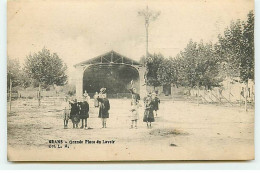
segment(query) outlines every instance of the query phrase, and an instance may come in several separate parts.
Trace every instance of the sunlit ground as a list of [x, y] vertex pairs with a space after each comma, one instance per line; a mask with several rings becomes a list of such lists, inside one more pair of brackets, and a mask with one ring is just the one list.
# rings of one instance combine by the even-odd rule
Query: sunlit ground
[[[51, 102], [43, 101], [42, 105], [38, 108], [36, 100], [17, 100], [12, 103], [12, 112], [8, 114], [8, 145], [12, 152], [41, 151], [62, 151], [67, 152], [68, 150], [89, 152], [87, 159], [104, 158], [104, 160], [115, 160], [122, 159], [131, 160], [184, 159], [241, 159], [245, 158], [249, 159], [253, 159], [254, 133], [254, 111], [250, 110], [246, 113], [242, 107], [230, 107], [224, 106], [196, 104], [183, 101], [174, 101], [169, 100], [161, 102], [160, 109], [150, 130], [142, 120], [143, 116], [143, 108], [140, 108], [139, 113], [138, 129], [130, 129], [130, 100], [122, 99], [121, 100], [111, 99], [110, 102], [111, 106], [110, 117], [107, 122], [107, 128], [102, 130], [101, 121], [98, 117], [98, 109], [93, 106], [92, 99], [90, 106], [90, 117], [88, 120], [88, 130], [82, 129], [73, 129], [71, 121], [69, 121], [69, 129], [64, 129], [63, 124], [62, 113], [63, 105], [62, 101]], [[57, 140], [59, 139], [68, 141], [73, 140], [90, 140], [94, 141], [99, 140], [114, 140], [116, 144], [110, 145], [108, 150], [107, 145], [100, 146], [94, 145], [70, 145], [70, 149], [50, 149], [48, 140]], [[94, 154], [90, 153], [96, 149], [114, 153], [114, 155]], [[85, 156], [79, 156], [79, 160], [86, 160]]]

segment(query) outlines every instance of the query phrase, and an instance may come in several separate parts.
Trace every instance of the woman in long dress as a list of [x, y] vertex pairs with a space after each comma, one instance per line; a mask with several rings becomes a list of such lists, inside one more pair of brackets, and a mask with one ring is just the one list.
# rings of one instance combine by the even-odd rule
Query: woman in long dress
[[155, 122], [154, 121], [153, 106], [152, 99], [150, 95], [148, 95], [144, 100], [145, 109], [144, 113], [143, 122], [146, 122], [147, 123], [147, 127], [150, 128], [151, 128], [151, 122]]
[[82, 121], [82, 123], [81, 128], [83, 128], [87, 129], [87, 120], [89, 117], [89, 104], [85, 99], [83, 102], [79, 102], [80, 111], [79, 112], [80, 118]]
[[107, 120], [109, 117], [110, 104], [108, 99], [106, 97], [105, 88], [102, 88], [100, 92], [99, 97], [97, 98], [100, 104], [99, 113], [98, 117], [101, 118], [102, 122], [102, 128], [106, 128], [107, 127], [106, 124]]
[[97, 98], [99, 97], [98, 93], [97, 91], [93, 97], [94, 99], [94, 107], [97, 107], [95, 108], [99, 107], [99, 103]]

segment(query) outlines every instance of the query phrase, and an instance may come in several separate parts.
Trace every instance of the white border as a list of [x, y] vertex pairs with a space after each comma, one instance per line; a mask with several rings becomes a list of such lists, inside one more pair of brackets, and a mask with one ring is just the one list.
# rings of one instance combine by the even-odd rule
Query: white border
[[[10, 169], [14, 170], [21, 169], [23, 170], [28, 169], [32, 170], [37, 169], [44, 170], [48, 169], [63, 170], [68, 170], [77, 169], [82, 170], [87, 169], [91, 170], [100, 169], [102, 170], [107, 169], [125, 169], [127, 170], [132, 169], [136, 170], [140, 169], [165, 170], [169, 169], [182, 170], [192, 170], [196, 169], [201, 170], [209, 169], [214, 170], [237, 170], [260, 169], [260, 161], [259, 159], [260, 155], [259, 151], [260, 143], [260, 127], [259, 123], [260, 117], [260, 108], [256, 106], [255, 123], [255, 143], [256, 148], [255, 151], [256, 156], [254, 161], [240, 162], [188, 162], [156, 163], [123, 163], [125, 162], [114, 164], [116, 163], [107, 163], [103, 164], [91, 163], [65, 163], [61, 164], [57, 163], [12, 163], [7, 161], [7, 122], [6, 111], [7, 107], [6, 102], [6, 59], [7, 53], [6, 49], [7, 43], [6, 38], [7, 40], [6, 28], [7, 24], [6, 13], [7, 0], [0, 0], [0, 93], [0, 152], [0, 169]], [[255, 40], [256, 64], [255, 68], [256, 74], [255, 78], [256, 84], [256, 104], [259, 105], [259, 101], [260, 97], [259, 93], [260, 89], [259, 82], [260, 66], [260, 62], [259, 58], [260, 54], [260, 18], [260, 0], [255, 0], [255, 20], [256, 18], [255, 27], [255, 31], [259, 31], [255, 33]]]

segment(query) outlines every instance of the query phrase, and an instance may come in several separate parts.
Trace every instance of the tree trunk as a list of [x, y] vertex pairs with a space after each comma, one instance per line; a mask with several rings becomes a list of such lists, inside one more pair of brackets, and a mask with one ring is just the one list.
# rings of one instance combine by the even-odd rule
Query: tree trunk
[[248, 79], [246, 83], [245, 92], [244, 91], [245, 95], [245, 111], [247, 111], [248, 107], [247, 109], [247, 104], [248, 90]]
[[41, 102], [41, 84], [39, 84], [38, 98], [38, 106], [40, 106]]
[[11, 113], [12, 98], [12, 81], [10, 77], [10, 83], [9, 96], [9, 103], [10, 101], [9, 107]]

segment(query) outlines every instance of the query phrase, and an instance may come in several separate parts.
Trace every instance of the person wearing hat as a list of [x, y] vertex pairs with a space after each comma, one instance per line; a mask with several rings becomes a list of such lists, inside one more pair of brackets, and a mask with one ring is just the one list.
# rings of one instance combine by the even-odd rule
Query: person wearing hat
[[80, 118], [82, 121], [81, 129], [82, 128], [84, 128], [84, 120], [85, 122], [85, 129], [87, 129], [87, 118], [89, 118], [89, 103], [88, 103], [86, 98], [84, 98], [83, 101], [78, 103], [79, 105], [79, 112]]
[[152, 97], [151, 99], [151, 94], [150, 92], [147, 96], [146, 98], [145, 96], [144, 103], [145, 107], [144, 105], [145, 110], [144, 113], [143, 122], [146, 122], [147, 124], [147, 128], [151, 128], [151, 122], [154, 122], [153, 106]]
[[78, 128], [78, 124], [80, 121], [79, 112], [79, 108], [78, 103], [76, 98], [74, 101], [70, 102], [71, 107], [70, 116], [71, 119], [73, 124], [73, 128]]
[[131, 110], [131, 114], [130, 118], [132, 123], [130, 127], [132, 129], [134, 126], [135, 123], [135, 127], [137, 130], [137, 122], [139, 118], [139, 107], [141, 107], [141, 105], [134, 99], [132, 99], [131, 102], [131, 107], [130, 112]]
[[158, 98], [156, 93], [154, 92], [152, 93], [152, 97], [153, 111], [154, 111], [156, 116], [157, 116], [157, 112], [159, 109], [160, 99]]
[[137, 92], [136, 88], [133, 88], [129, 89], [131, 93], [132, 97], [132, 99], [133, 99], [137, 102], [141, 101], [140, 100], [140, 96]]
[[[131, 121], [132, 123], [130, 128], [134, 128], [133, 127], [135, 123], [135, 128], [137, 128], [137, 122], [139, 118], [139, 107], [141, 107], [141, 105], [139, 103], [140, 99], [140, 95], [137, 93], [136, 88], [135, 89], [132, 85], [132, 87], [133, 88], [129, 89], [131, 93], [132, 97], [131, 104], [131, 114], [130, 118], [131, 116]], [[133, 86], [133, 82], [132, 80], [131, 83]]]
[[99, 113], [98, 117], [101, 118], [102, 124], [102, 128], [106, 128], [107, 126], [106, 127], [107, 118], [109, 118], [109, 114], [110, 106], [109, 100], [106, 97], [106, 88], [101, 88], [99, 96], [97, 99], [98, 100], [100, 104], [98, 105], [100, 105], [99, 109]]

